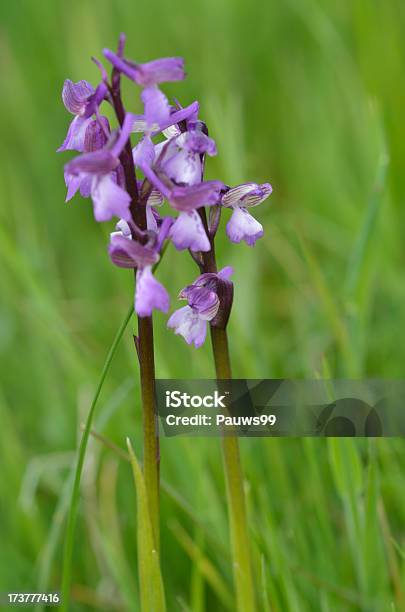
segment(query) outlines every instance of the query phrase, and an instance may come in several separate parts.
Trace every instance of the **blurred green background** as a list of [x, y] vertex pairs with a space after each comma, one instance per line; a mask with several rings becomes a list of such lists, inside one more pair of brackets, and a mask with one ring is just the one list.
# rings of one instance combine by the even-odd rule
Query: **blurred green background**
[[[132, 300], [132, 275], [111, 266], [105, 250], [110, 227], [94, 224], [90, 202], [75, 198], [71, 205], [64, 205], [63, 165], [71, 155], [56, 153], [71, 119], [59, 99], [64, 78], [98, 80], [97, 68], [89, 60], [106, 46], [114, 49], [120, 30], [128, 34], [127, 55], [142, 62], [164, 55], [185, 56], [188, 80], [163, 88], [186, 105], [197, 98], [220, 154], [208, 162], [208, 175], [232, 184], [248, 180], [272, 182], [275, 194], [254, 212], [265, 228], [265, 236], [253, 249], [218, 238], [218, 263], [235, 267], [235, 304], [229, 328], [234, 374], [239, 377], [402, 377], [405, 358], [404, 210], [405, 178], [405, 3], [400, 0], [207, 0], [203, 2], [53, 1], [16, 0], [1, 3], [0, 55], [1, 77], [0, 339], [1, 369], [0, 424], [0, 591], [59, 589], [62, 541], [76, 446], [108, 347]], [[401, 440], [243, 439], [242, 443], [259, 611], [389, 611], [405, 609], [404, 444]], [[233, 610], [227, 518], [219, 439], [163, 439], [162, 444], [162, 564], [169, 611]], [[129, 465], [94, 438], [87, 453], [74, 557], [72, 610], [137, 610], [135, 494]], [[103, 390], [94, 428], [123, 449], [127, 434], [141, 455], [141, 423], [137, 366], [131, 334], [128, 330]], [[166, 329], [164, 315], [155, 316], [157, 375], [161, 377], [213, 377], [209, 343], [196, 352]], [[177, 291], [192, 280], [197, 270], [187, 255], [169, 248], [157, 275], [170, 288], [174, 309]], [[128, 109], [139, 111], [137, 91], [126, 87]]]

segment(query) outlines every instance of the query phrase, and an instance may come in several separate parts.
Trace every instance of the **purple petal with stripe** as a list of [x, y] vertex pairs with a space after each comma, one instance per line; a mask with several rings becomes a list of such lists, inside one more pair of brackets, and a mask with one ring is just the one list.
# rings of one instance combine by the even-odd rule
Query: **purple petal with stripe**
[[71, 113], [75, 115], [81, 115], [85, 113], [87, 101], [94, 93], [94, 88], [86, 80], [82, 80], [75, 83], [68, 79], [64, 83], [62, 93], [62, 99], [66, 109]]
[[260, 185], [253, 183], [245, 183], [230, 189], [222, 196], [222, 204], [226, 207], [231, 207], [237, 205], [242, 205], [245, 207], [253, 207], [258, 205], [270, 196], [272, 192], [272, 186], [268, 183], [264, 183]]
[[[235, 272], [231, 266], [226, 266], [217, 273], [204, 273], [197, 277], [192, 286], [205, 287], [210, 289], [216, 291], [218, 286], [218, 279], [225, 281], [229, 281], [230, 277]], [[180, 293], [181, 297], [183, 292]]]
[[158, 232], [158, 229], [157, 220], [155, 216], [153, 208], [149, 205], [147, 203], [146, 208], [146, 215], [147, 229], [151, 231]]
[[179, 294], [179, 298], [187, 299], [189, 306], [203, 318], [206, 320], [212, 320], [218, 312], [219, 304], [219, 299], [217, 293], [205, 287], [199, 287], [193, 284], [181, 290], [183, 291]]
[[110, 128], [108, 119], [103, 116], [98, 119], [90, 121], [85, 132], [84, 145], [84, 152], [88, 153], [96, 151], [102, 149], [107, 143], [110, 132]]
[[141, 268], [155, 264], [159, 259], [159, 255], [154, 249], [149, 246], [143, 245], [127, 236], [117, 233], [113, 233], [110, 238], [109, 253], [112, 262], [119, 267], [126, 268]]

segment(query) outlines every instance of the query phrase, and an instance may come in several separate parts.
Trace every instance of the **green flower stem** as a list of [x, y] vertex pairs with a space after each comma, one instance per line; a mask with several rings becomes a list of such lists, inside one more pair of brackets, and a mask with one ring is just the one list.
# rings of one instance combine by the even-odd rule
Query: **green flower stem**
[[144, 442], [143, 467], [145, 484], [153, 532], [155, 547], [159, 552], [159, 445], [156, 414], [155, 409], [155, 374], [152, 317], [138, 317], [139, 349], [139, 357], [142, 401], [143, 409], [143, 430]]
[[[245, 499], [243, 484], [243, 477], [237, 436], [227, 435], [222, 437], [222, 444], [227, 491], [227, 497], [229, 512], [230, 527], [234, 580], [236, 592], [237, 612], [252, 612], [256, 611], [250, 556], [250, 545], [248, 533]], [[211, 336], [216, 372], [217, 380], [228, 380], [232, 378], [228, 341], [226, 330], [211, 326]], [[211, 250], [202, 254], [204, 272], [217, 272], [214, 239], [210, 237]], [[205, 210], [200, 208], [200, 215], [208, 236], [209, 234]]]
[[[227, 435], [222, 437], [222, 444], [227, 490], [229, 513], [234, 579], [236, 591], [237, 608], [238, 612], [255, 612], [255, 604], [250, 555], [250, 545], [247, 526], [247, 521], [243, 483], [243, 477], [237, 436]], [[232, 378], [227, 335], [226, 330], [211, 327], [211, 336], [217, 379], [219, 380]]]

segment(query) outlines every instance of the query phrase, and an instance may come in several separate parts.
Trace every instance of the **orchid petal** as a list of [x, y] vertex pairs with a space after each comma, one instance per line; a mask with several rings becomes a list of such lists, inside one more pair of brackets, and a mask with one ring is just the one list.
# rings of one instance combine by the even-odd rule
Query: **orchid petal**
[[159, 130], [161, 125], [165, 125], [168, 121], [170, 116], [170, 107], [167, 98], [159, 88], [155, 86], [151, 86], [144, 89], [141, 95], [142, 102], [144, 103], [145, 114], [145, 120], [147, 125], [150, 130], [156, 130], [156, 126]]
[[188, 305], [175, 311], [169, 319], [167, 326], [174, 329], [175, 334], [181, 334], [188, 344], [194, 344], [197, 349], [204, 343], [206, 336], [207, 322], [195, 312]]
[[143, 245], [127, 236], [118, 233], [114, 233], [110, 238], [109, 253], [112, 262], [119, 267], [126, 268], [143, 268], [155, 264], [159, 259], [159, 255], [154, 249], [147, 245]]
[[137, 271], [136, 280], [135, 303], [135, 312], [141, 317], [151, 316], [153, 310], [157, 309], [167, 313], [170, 303], [170, 298], [164, 286], [155, 279], [152, 273], [150, 265]]
[[160, 191], [153, 187], [148, 197], [147, 204], [149, 206], [153, 206], [157, 207], [162, 205], [163, 201], [163, 197]]
[[180, 211], [188, 211], [205, 206], [215, 205], [218, 202], [221, 189], [222, 189], [223, 185], [220, 181], [207, 181], [192, 186], [180, 187], [174, 187], [168, 196], [167, 196], [172, 207]]
[[132, 149], [134, 163], [140, 167], [144, 165], [151, 166], [155, 158], [155, 148], [149, 136], [145, 136], [142, 140], [140, 140], [136, 146]]
[[87, 128], [93, 119], [89, 118], [84, 118], [80, 116], [76, 116], [71, 122], [65, 139], [61, 146], [57, 150], [57, 152], [61, 152], [67, 150], [75, 150], [79, 152], [83, 152], [84, 148], [85, 136]]
[[81, 115], [85, 113], [87, 101], [92, 94], [94, 94], [94, 88], [86, 80], [82, 80], [75, 83], [68, 79], [64, 83], [62, 93], [62, 99], [66, 109], [71, 113], [75, 115]]
[[103, 54], [113, 65], [117, 69], [140, 85], [147, 87], [163, 82], [183, 80], [184, 76], [184, 59], [174, 57], [164, 58], [141, 64], [131, 62], [120, 57], [108, 49], [104, 49]]
[[[168, 139], [174, 136], [179, 136], [181, 132], [177, 125], [179, 122], [186, 121], [197, 116], [199, 111], [199, 103], [196, 101], [186, 107], [179, 110], [172, 111], [170, 108], [170, 114], [166, 121], [158, 125], [152, 127], [153, 135], [161, 131]], [[132, 128], [132, 132], [145, 132], [148, 128], [148, 126], [144, 115], [133, 115], [134, 120]]]
[[158, 229], [157, 221], [152, 208], [148, 203], [146, 206], [146, 215], [147, 229], [151, 231], [153, 231], [157, 233]]
[[93, 178], [91, 192], [93, 203], [95, 220], [100, 222], [107, 221], [115, 216], [129, 221], [131, 218], [131, 214], [129, 210], [131, 199], [129, 195], [125, 190], [118, 186], [113, 179], [111, 173], [99, 176], [97, 175]]
[[83, 150], [87, 153], [93, 152], [102, 149], [107, 143], [110, 132], [109, 120], [103, 116], [98, 119], [90, 121], [86, 129], [85, 133]]
[[197, 211], [193, 210], [187, 212], [181, 212], [171, 228], [169, 234], [172, 241], [177, 250], [190, 249], [194, 251], [201, 251], [206, 252], [210, 250], [211, 246], [200, 217]]
[[269, 197], [272, 192], [272, 186], [268, 183], [264, 183], [260, 185], [253, 183], [244, 183], [228, 190], [222, 197], [222, 205], [226, 207], [230, 207], [243, 204], [244, 207], [255, 207]]
[[108, 149], [103, 149], [101, 150], [83, 154], [73, 159], [65, 165], [65, 170], [69, 173], [75, 175], [86, 173], [98, 175], [107, 174], [109, 173], [117, 167], [119, 163], [119, 159], [114, 156]]
[[147, 87], [164, 82], [169, 82], [183, 80], [185, 76], [184, 67], [184, 59], [180, 57], [170, 57], [159, 59], [145, 63], [136, 65], [137, 69], [136, 82], [140, 85]]
[[178, 296], [183, 299], [187, 299], [189, 306], [203, 318], [206, 320], [212, 320], [218, 312], [219, 304], [219, 299], [217, 293], [210, 289], [193, 284], [183, 289]]
[[223, 280], [229, 280], [229, 278], [233, 275], [234, 271], [232, 267], [233, 266], [226, 266], [220, 270], [217, 274], [218, 277]]
[[235, 243], [239, 243], [243, 240], [250, 246], [254, 246], [256, 240], [262, 237], [264, 233], [262, 225], [243, 207], [235, 206], [233, 213], [226, 227], [226, 232], [230, 240]]
[[93, 95], [89, 97], [87, 101], [86, 106], [84, 113], [83, 113], [85, 117], [89, 117], [96, 113], [103, 100], [104, 100], [108, 91], [107, 85], [102, 81], [97, 87]]
[[64, 176], [67, 189], [67, 194], [65, 200], [67, 202], [72, 199], [80, 187], [81, 181], [82, 180], [80, 176], [75, 176], [65, 172]]

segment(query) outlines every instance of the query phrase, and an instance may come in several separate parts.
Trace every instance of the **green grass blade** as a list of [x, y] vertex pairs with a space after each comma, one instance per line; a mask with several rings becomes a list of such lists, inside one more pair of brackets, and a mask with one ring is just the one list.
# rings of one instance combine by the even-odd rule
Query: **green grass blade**
[[184, 528], [174, 519], [169, 526], [178, 541], [193, 563], [193, 566], [198, 568], [201, 574], [216, 594], [224, 609], [229, 610], [234, 610], [235, 606], [233, 597], [222, 577], [214, 565], [203, 552], [199, 546], [195, 543]]
[[92, 422], [95, 410], [100, 393], [114, 356], [126, 328], [131, 318], [134, 310], [132, 303], [120, 327], [108, 352], [100, 377], [91, 405], [80, 444], [77, 463], [75, 470], [75, 475], [68, 517], [63, 559], [62, 578], [62, 605], [61, 610], [64, 612], [69, 609], [69, 596], [72, 562], [74, 534], [75, 530], [79, 499], [81, 476]]
[[334, 294], [327, 284], [320, 266], [316, 258], [305, 241], [302, 236], [298, 235], [299, 242], [307, 267], [310, 279], [317, 294], [318, 294], [325, 317], [329, 325], [340, 348], [340, 351], [344, 361], [345, 366], [348, 372], [353, 372], [354, 365], [354, 361], [349, 342], [348, 332]]
[[357, 292], [358, 288], [366, 260], [367, 251], [378, 219], [378, 214], [381, 207], [386, 179], [388, 164], [388, 158], [386, 153], [382, 153], [378, 165], [374, 187], [365, 214], [364, 219], [348, 263], [346, 283], [346, 293], [349, 298]]
[[353, 566], [356, 576], [358, 589], [362, 597], [367, 596], [365, 564], [361, 549], [364, 506], [362, 495], [364, 488], [363, 470], [358, 448], [353, 440], [342, 438], [328, 438], [329, 461], [330, 467], [335, 486], [341, 498], [343, 506], [343, 514], [345, 521], [345, 528], [347, 533], [348, 549], [351, 554]]
[[149, 510], [146, 488], [143, 474], [128, 437], [127, 442], [135, 484], [137, 496], [137, 532], [138, 560], [140, 591], [141, 607], [142, 612], [165, 612], [166, 608], [163, 583], [160, 568], [159, 555], [155, 546], [151, 518]]

